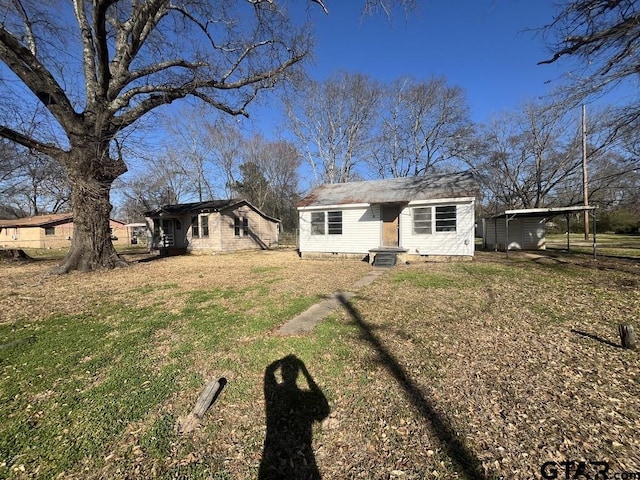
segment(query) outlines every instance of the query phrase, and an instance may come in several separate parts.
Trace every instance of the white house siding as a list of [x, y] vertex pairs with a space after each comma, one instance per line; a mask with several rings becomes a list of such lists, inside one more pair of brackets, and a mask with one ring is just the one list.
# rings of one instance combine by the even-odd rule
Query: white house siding
[[[380, 211], [380, 205], [352, 207], [345, 205], [333, 207], [305, 209], [300, 211], [299, 217], [300, 223], [299, 249], [301, 253], [308, 252], [358, 254], [367, 254], [369, 250], [380, 247], [381, 230]], [[325, 227], [325, 235], [311, 235], [311, 212], [325, 212], [325, 223], [327, 211], [342, 211], [342, 234], [329, 235]]]
[[[443, 256], [474, 256], [474, 230], [475, 224], [474, 201], [468, 201], [461, 203], [440, 201], [436, 203], [428, 202], [413, 203], [402, 210], [400, 220], [400, 247], [407, 249], [409, 254]], [[435, 232], [435, 212], [433, 213], [432, 234], [415, 234], [413, 230], [413, 208], [444, 206], [447, 205], [456, 205], [456, 232]]]
[[[519, 218], [517, 217], [509, 221], [509, 250], [542, 250], [546, 248], [546, 220], [538, 218]], [[501, 250], [505, 250], [506, 226], [506, 222], [504, 218], [493, 219], [489, 218], [484, 220], [483, 236], [485, 248], [496, 249], [496, 228], [497, 230], [497, 249]]]

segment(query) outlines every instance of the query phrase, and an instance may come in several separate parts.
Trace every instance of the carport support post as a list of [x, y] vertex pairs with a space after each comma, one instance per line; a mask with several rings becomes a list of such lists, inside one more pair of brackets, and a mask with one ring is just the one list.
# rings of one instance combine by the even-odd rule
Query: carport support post
[[505, 243], [506, 258], [508, 259], [508, 254], [510, 242], [509, 239], [509, 222], [516, 217], [516, 214], [514, 214], [510, 217], [505, 215], [505, 224], [506, 222], [505, 228], [505, 232], [506, 236]]
[[594, 259], [597, 258], [597, 242], [596, 237], [597, 233], [597, 222], [596, 213], [594, 209], [591, 214], [593, 219], [593, 253]]
[[570, 248], [570, 215], [568, 212], [565, 216], [567, 224], [567, 234], [566, 232], [567, 238], [567, 252], [569, 252]]
[[506, 256], [507, 260], [509, 256], [508, 252], [509, 250], [509, 220], [510, 220], [508, 216], [505, 216], [505, 248]]

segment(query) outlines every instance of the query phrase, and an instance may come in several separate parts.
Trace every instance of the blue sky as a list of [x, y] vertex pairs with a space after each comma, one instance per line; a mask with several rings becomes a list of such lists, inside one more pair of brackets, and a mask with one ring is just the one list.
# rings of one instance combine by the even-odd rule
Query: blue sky
[[[480, 122], [486, 121], [492, 113], [506, 109], [517, 109], [519, 105], [549, 93], [564, 71], [562, 65], [536, 65], [549, 56], [541, 34], [534, 31], [551, 22], [557, 9], [557, 1], [549, 0], [422, 0], [417, 11], [407, 18], [397, 10], [390, 20], [382, 14], [363, 18], [361, 13], [364, 0], [325, 0], [330, 15], [325, 15], [318, 7], [311, 14], [316, 33], [317, 45], [309, 72], [314, 80], [324, 80], [330, 73], [340, 70], [363, 73], [384, 82], [390, 82], [402, 76], [409, 76], [425, 80], [433, 76], [444, 76], [449, 83], [463, 88], [466, 92], [473, 120]], [[254, 109], [253, 118], [258, 128], [266, 132], [271, 129], [270, 116], [261, 109]]]

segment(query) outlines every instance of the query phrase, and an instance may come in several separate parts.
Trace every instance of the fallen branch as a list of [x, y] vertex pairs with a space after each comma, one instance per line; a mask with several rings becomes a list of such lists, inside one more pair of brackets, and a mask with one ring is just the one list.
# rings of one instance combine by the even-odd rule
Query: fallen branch
[[216, 401], [227, 382], [225, 378], [223, 377], [217, 380], [213, 379], [206, 385], [199, 397], [193, 410], [184, 418], [179, 418], [176, 427], [177, 431], [182, 434], [186, 434], [190, 433], [199, 427], [202, 419], [211, 406]]
[[217, 380], [212, 380], [208, 383], [198, 399], [192, 413], [195, 416], [200, 420], [215, 401], [226, 384], [226, 380], [224, 377]]

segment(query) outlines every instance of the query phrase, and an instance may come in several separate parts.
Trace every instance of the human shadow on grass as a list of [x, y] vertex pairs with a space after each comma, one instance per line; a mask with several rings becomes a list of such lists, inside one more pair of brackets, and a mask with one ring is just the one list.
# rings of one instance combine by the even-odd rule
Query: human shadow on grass
[[480, 461], [464, 444], [446, 418], [436, 411], [431, 401], [411, 379], [409, 375], [392, 354], [386, 348], [373, 331], [373, 327], [366, 322], [347, 298], [339, 294], [338, 299], [361, 331], [363, 338], [377, 351], [382, 363], [393, 376], [406, 397], [429, 424], [431, 431], [437, 436], [444, 451], [452, 461], [454, 468], [466, 478], [482, 480], [487, 479], [482, 471]]
[[[312, 445], [312, 427], [314, 422], [323, 420], [329, 415], [330, 409], [326, 398], [309, 373], [304, 363], [294, 355], [289, 355], [270, 364], [265, 370], [264, 383], [264, 390], [266, 409], [266, 433], [258, 480], [292, 479], [316, 480], [321, 478], [316, 463]], [[300, 373], [305, 384], [302, 389], [298, 384]]]

